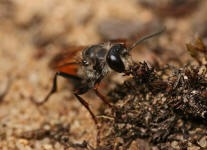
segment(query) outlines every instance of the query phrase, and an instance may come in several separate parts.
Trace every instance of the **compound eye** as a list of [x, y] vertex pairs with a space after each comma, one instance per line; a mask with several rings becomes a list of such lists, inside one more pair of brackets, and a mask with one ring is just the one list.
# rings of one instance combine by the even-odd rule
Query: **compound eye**
[[108, 64], [111, 69], [115, 70], [115, 71], [120, 73], [125, 71], [125, 67], [123, 61], [121, 60], [120, 53], [123, 49], [125, 49], [124, 45], [120, 44], [118, 44], [113, 46], [112, 46], [108, 53], [106, 57], [106, 60]]
[[88, 66], [90, 64], [85, 60], [83, 60], [82, 63], [84, 66]]

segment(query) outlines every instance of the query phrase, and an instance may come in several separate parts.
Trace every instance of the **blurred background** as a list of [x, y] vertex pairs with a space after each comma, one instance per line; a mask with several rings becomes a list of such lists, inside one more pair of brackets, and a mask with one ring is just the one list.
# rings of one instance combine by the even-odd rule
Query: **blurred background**
[[[132, 53], [133, 59], [137, 61], [146, 61], [153, 65], [174, 64], [172, 65], [183, 66], [191, 60], [184, 44], [191, 42], [197, 35], [207, 44], [207, 1], [197, 0], [161, 0], [157, 1], [153, 0], [37, 0], [33, 1], [23, 0], [0, 0], [0, 91], [4, 91], [9, 79], [12, 79], [12, 86], [7, 95], [0, 105], [0, 135], [6, 135], [0, 141], [0, 148], [10, 149], [15, 148], [21, 149], [21, 141], [15, 139], [14, 133], [16, 134], [40, 127], [45, 121], [53, 124], [61, 122], [67, 123], [71, 123], [72, 129], [76, 135], [76, 139], [89, 139], [93, 142], [93, 138], [95, 134], [93, 122], [85, 109], [81, 107], [78, 101], [74, 99], [69, 90], [64, 86], [70, 86], [59, 83], [59, 93], [54, 95], [49, 102], [41, 108], [37, 108], [30, 102], [29, 97], [33, 95], [38, 98], [43, 98], [51, 86], [54, 72], [47, 66], [51, 59], [58, 53], [72, 46], [96, 44], [105, 41], [115, 39], [127, 39], [130, 43], [143, 36], [159, 30], [166, 26], [166, 31], [161, 35], [147, 41], [134, 49]], [[91, 105], [96, 113], [99, 105], [99, 101], [94, 102], [89, 100]], [[47, 140], [42, 143], [49, 143]], [[88, 99], [93, 99], [90, 95]], [[92, 124], [89, 129], [88, 124]]]

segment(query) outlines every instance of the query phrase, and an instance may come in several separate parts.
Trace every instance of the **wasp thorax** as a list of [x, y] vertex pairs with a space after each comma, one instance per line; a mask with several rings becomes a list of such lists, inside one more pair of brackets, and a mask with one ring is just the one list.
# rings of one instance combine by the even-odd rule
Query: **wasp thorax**
[[83, 60], [87, 61], [88, 63], [96, 65], [95, 64], [98, 62], [100, 62], [104, 60], [104, 57], [107, 51], [102, 45], [95, 45], [91, 46], [84, 50], [82, 54], [83, 58]]
[[82, 68], [83, 66], [82, 72], [83, 72], [82, 74], [84, 77], [85, 78], [92, 80], [92, 79], [95, 80], [101, 76], [106, 74], [107, 72], [108, 71], [104, 69], [105, 63], [105, 56], [107, 52], [107, 49], [103, 46], [105, 45], [99, 44], [101, 45], [93, 45], [83, 50], [82, 55], [83, 59], [82, 60]]

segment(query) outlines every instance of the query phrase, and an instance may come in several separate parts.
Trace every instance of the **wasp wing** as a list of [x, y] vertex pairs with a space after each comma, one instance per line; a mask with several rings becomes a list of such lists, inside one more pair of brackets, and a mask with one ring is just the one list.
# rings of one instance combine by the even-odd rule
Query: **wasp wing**
[[57, 54], [51, 61], [49, 65], [51, 68], [56, 70], [57, 71], [63, 72], [70, 75], [77, 76], [77, 72], [80, 66], [81, 59], [80, 55], [82, 50], [88, 46], [80, 46], [78, 47], [71, 47], [66, 50], [62, 51], [62, 52]]
[[80, 55], [82, 50], [86, 48], [88, 46], [77, 46], [79, 47], [75, 46], [77, 47], [69, 47], [68, 49], [64, 50], [61, 52], [57, 54], [56, 55], [50, 62], [49, 66], [54, 69], [58, 67], [58, 66], [62, 66], [69, 63], [74, 62], [81, 62], [79, 61], [80, 59]]
[[71, 63], [67, 63], [63, 65], [59, 66], [58, 65], [55, 69], [56, 71], [65, 73], [72, 76], [78, 76], [77, 72], [78, 72], [79, 67], [80, 69], [80, 63], [72, 62]]

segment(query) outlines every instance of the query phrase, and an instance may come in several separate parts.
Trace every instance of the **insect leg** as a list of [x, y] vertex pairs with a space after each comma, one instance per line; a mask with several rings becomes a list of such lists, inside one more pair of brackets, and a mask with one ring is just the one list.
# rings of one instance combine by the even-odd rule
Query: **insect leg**
[[106, 99], [98, 90], [99, 83], [96, 83], [93, 90], [94, 90], [97, 96], [107, 105], [111, 108], [113, 108], [113, 107]]
[[76, 93], [78, 93], [78, 90], [74, 92], [74, 94], [79, 101], [89, 112], [97, 128], [97, 147], [99, 145], [100, 141], [100, 128], [98, 124], [98, 122], [95, 115], [93, 113], [90, 108], [88, 103]]
[[77, 78], [79, 77], [72, 76], [63, 72], [56, 72], [56, 73], [53, 79], [53, 84], [52, 88], [46, 97], [41, 101], [36, 101], [32, 96], [31, 99], [35, 104], [40, 105], [48, 101], [51, 95], [55, 93], [57, 90], [57, 76], [61, 76], [65, 78]]

